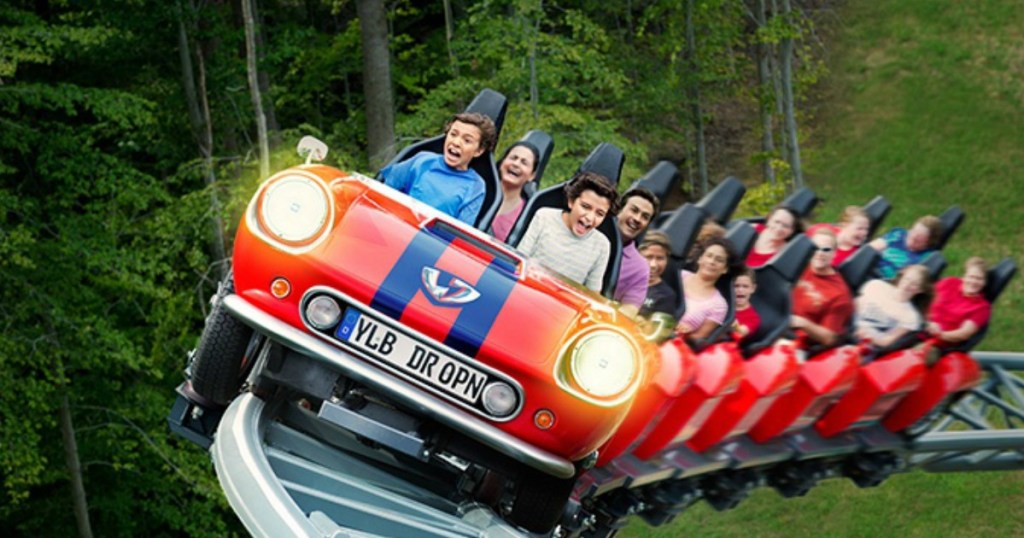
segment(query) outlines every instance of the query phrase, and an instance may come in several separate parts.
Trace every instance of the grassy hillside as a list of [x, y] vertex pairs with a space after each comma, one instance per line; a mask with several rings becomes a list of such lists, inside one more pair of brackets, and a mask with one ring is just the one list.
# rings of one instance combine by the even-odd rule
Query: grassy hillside
[[[959, 274], [961, 261], [973, 254], [994, 260], [1024, 252], [1024, 10], [1018, 0], [979, 2], [944, 0], [906, 0], [898, 2], [849, 2], [839, 10], [840, 25], [830, 41], [828, 96], [816, 128], [808, 129], [803, 145], [810, 184], [827, 202], [818, 216], [832, 220], [846, 204], [860, 203], [883, 193], [895, 206], [885, 226], [908, 225], [920, 214], [938, 213], [956, 202], [966, 211], [967, 220], [945, 250], [952, 273]], [[860, 490], [845, 480], [828, 480], [804, 498], [785, 500], [770, 490], [759, 491], [733, 511], [718, 513], [702, 502], [665, 527], [653, 529], [637, 520], [622, 535], [631, 537], [714, 536], [1024, 536], [1024, 517], [1019, 508], [1024, 500], [1024, 473], [974, 473], [935, 475], [917, 472], [894, 477], [876, 489]], [[1018, 277], [1000, 300], [984, 350], [1024, 350], [1019, 326], [1023, 325], [1024, 278]]]

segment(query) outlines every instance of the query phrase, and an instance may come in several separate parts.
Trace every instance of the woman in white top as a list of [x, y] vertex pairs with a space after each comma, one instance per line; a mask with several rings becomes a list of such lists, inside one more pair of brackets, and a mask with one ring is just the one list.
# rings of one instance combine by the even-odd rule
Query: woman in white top
[[731, 245], [725, 238], [714, 237], [699, 245], [696, 258], [697, 272], [682, 271], [682, 286], [684, 298], [685, 310], [675, 329], [689, 340], [705, 338], [723, 323], [728, 310], [728, 304], [716, 286], [718, 279], [727, 274], [737, 259]]
[[908, 333], [920, 330], [923, 326], [924, 319], [923, 315], [932, 297], [931, 275], [927, 267], [918, 264], [908, 266], [899, 273], [893, 284], [880, 279], [871, 280], [864, 285], [855, 301], [855, 320], [856, 336], [876, 346], [883, 347], [889, 346]]

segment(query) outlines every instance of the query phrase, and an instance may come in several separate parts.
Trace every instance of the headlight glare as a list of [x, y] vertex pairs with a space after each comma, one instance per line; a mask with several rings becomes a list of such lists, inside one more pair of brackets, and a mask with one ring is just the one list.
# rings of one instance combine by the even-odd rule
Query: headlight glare
[[637, 373], [638, 363], [632, 345], [625, 337], [615, 332], [606, 330], [592, 332], [580, 338], [570, 351], [570, 372], [577, 385], [588, 394], [602, 399], [620, 394], [632, 384]]
[[329, 199], [323, 187], [315, 181], [302, 175], [292, 174], [284, 176], [268, 185], [263, 192], [258, 207], [259, 222], [264, 231], [277, 240], [291, 246], [299, 246], [307, 244], [315, 240], [325, 227], [330, 213]]

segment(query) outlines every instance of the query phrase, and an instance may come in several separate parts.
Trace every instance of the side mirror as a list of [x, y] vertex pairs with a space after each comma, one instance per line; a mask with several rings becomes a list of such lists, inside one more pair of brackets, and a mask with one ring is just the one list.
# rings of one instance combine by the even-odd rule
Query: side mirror
[[297, 147], [298, 154], [306, 159], [305, 164], [322, 161], [326, 156], [328, 152], [328, 147], [325, 143], [314, 137], [308, 135], [301, 138]]

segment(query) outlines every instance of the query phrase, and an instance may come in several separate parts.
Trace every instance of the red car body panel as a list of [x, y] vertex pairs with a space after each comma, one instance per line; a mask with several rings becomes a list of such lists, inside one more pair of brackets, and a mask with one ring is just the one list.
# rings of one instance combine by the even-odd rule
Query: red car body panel
[[[257, 210], [258, 193], [238, 228], [234, 250], [235, 292], [265, 312], [305, 332], [325, 338], [304, 325], [299, 304], [308, 289], [322, 285], [344, 294], [359, 308], [385, 314], [418, 333], [516, 381], [522, 388], [522, 410], [508, 421], [492, 421], [495, 426], [541, 448], [576, 462], [604, 443], [627, 414], [632, 398], [601, 405], [565, 390], [554, 381], [559, 361], [573, 335], [597, 326], [615, 328], [634, 342], [640, 363], [636, 384], [646, 383], [657, 360], [657, 349], [643, 340], [632, 323], [601, 298], [573, 286], [519, 256], [507, 246], [474, 229], [450, 222], [439, 214], [367, 178], [350, 177], [338, 169], [321, 165], [307, 165], [280, 172], [313, 174], [327, 185], [334, 211], [327, 238], [298, 253], [266, 239], [252, 213]], [[410, 259], [420, 256], [416, 249], [440, 251], [428, 264], [483, 290], [487, 286], [506, 288], [504, 301], [478, 307], [494, 319], [485, 320], [463, 308], [435, 304], [419, 287], [418, 267], [404, 267]], [[554, 426], [544, 430], [534, 424], [534, 414], [543, 408], [555, 414]], [[290, 283], [291, 293], [280, 299], [271, 294], [271, 282], [282, 277]], [[497, 257], [517, 262], [502, 270], [494, 269]], [[332, 341], [343, 353], [351, 351], [338, 342]], [[484, 284], [484, 273], [496, 284]]]
[[877, 421], [923, 382], [926, 371], [923, 349], [916, 348], [895, 352], [875, 360], [861, 368], [853, 388], [847, 392], [814, 424], [818, 433], [825, 437], [831, 437], [847, 429], [861, 426]]
[[667, 403], [673, 399], [679, 397], [692, 381], [697, 367], [697, 358], [680, 336], [660, 346], [661, 354], [660, 364], [650, 383], [641, 388], [627, 417], [610, 440], [599, 449], [599, 466], [618, 457], [664, 420], [668, 407]]
[[930, 410], [946, 402], [953, 394], [970, 389], [979, 383], [982, 377], [981, 369], [977, 362], [964, 352], [953, 352], [944, 356], [930, 368], [923, 382], [918, 388], [903, 399], [882, 421], [883, 426], [893, 432], [904, 430], [926, 415]]
[[799, 372], [799, 364], [795, 349], [792, 345], [783, 344], [770, 346], [746, 360], [743, 364], [743, 379], [736, 391], [725, 395], [700, 429], [686, 443], [694, 451], [701, 452], [725, 439], [744, 434], [761, 418], [777, 397], [792, 387]]
[[712, 345], [697, 354], [696, 367], [692, 383], [680, 396], [667, 402], [664, 411], [660, 413], [661, 419], [632, 452], [640, 459], [648, 459], [670, 444], [686, 441], [702, 426], [724, 395], [736, 390], [743, 377], [743, 361], [735, 342], [725, 342]]
[[807, 427], [817, 419], [847, 391], [852, 387], [859, 371], [861, 354], [857, 346], [848, 345], [828, 350], [813, 357], [801, 365], [799, 374], [795, 384], [789, 391], [777, 397], [760, 419], [747, 433], [755, 441], [760, 442]]

